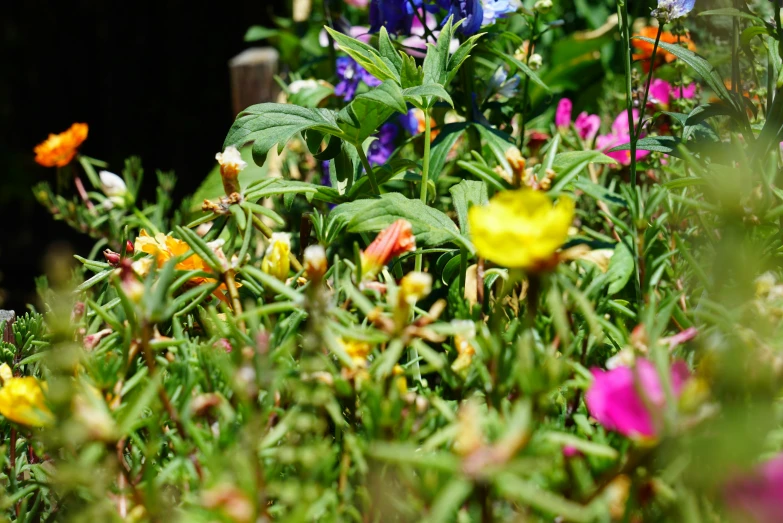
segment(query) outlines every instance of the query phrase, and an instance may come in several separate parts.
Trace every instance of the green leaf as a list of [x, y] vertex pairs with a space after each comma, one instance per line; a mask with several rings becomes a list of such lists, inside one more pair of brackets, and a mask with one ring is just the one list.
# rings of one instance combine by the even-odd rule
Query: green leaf
[[483, 124], [473, 124], [490, 149], [498, 162], [504, 169], [507, 173], [511, 174], [511, 167], [506, 157], [506, 152], [510, 149], [516, 147], [511, 136], [504, 132]]
[[447, 73], [445, 81], [443, 83], [444, 86], [448, 86], [456, 75], [459, 69], [464, 62], [470, 55], [470, 53], [475, 46], [479, 38], [480, 38], [486, 33], [480, 33], [470, 37], [462, 43], [451, 57], [449, 58], [447, 66]]
[[747, 12], [741, 11], [735, 8], [721, 8], [717, 9], [707, 10], [698, 13], [698, 16], [726, 16], [744, 18], [751, 20], [758, 24], [764, 24], [763, 20], [757, 16]]
[[400, 52], [402, 63], [400, 74], [400, 82], [402, 88], [408, 88], [421, 85], [424, 79], [424, 74], [421, 66], [418, 66], [415, 58], [409, 55]]
[[488, 194], [486, 182], [480, 181], [464, 180], [450, 188], [450, 192], [452, 196], [454, 207], [457, 213], [459, 223], [462, 234], [467, 236], [469, 233], [469, 229], [467, 217], [468, 210], [471, 205], [477, 205], [481, 206], [488, 203]]
[[417, 244], [433, 247], [447, 243], [453, 243], [464, 247], [472, 253], [476, 251], [470, 241], [460, 234], [459, 230], [450, 218], [442, 212], [428, 206], [417, 199], [409, 199], [399, 193], [388, 193], [374, 199], [359, 200], [339, 205], [332, 210], [330, 217], [345, 223], [350, 232], [359, 232], [380, 231], [398, 219], [406, 219], [411, 223]]
[[358, 96], [347, 106], [338, 113], [338, 123], [343, 139], [355, 145], [360, 145], [370, 136], [395, 112], [404, 113], [408, 111], [400, 88], [395, 82], [384, 82], [381, 86]]
[[[671, 136], [653, 136], [641, 138], [637, 142], [637, 151], [645, 151], [658, 152], [678, 156], [677, 147], [681, 142], [679, 138]], [[631, 149], [631, 144], [627, 143], [612, 148], [607, 152], [628, 151]]]
[[472, 491], [472, 484], [464, 478], [457, 477], [451, 479], [447, 485], [440, 490], [431, 508], [428, 516], [424, 521], [430, 523], [444, 523], [454, 521], [458, 511]]
[[344, 195], [352, 186], [355, 181], [361, 173], [361, 163], [355, 147], [343, 143], [340, 153], [329, 163], [329, 172], [330, 182], [332, 186], [340, 195]]
[[549, 88], [541, 79], [528, 65], [508, 54], [489, 48], [489, 52], [501, 59], [511, 66], [515, 67], [519, 70], [537, 85], [548, 92], [551, 90]]
[[270, 38], [277, 36], [280, 32], [279, 30], [256, 25], [249, 27], [244, 36], [244, 41], [249, 42]]
[[599, 151], [572, 151], [558, 154], [555, 157], [552, 164], [552, 168], [557, 175], [553, 186], [549, 192], [554, 195], [556, 195], [563, 191], [578, 175], [592, 163], [607, 164], [613, 164], [617, 162]]
[[[705, 82], [715, 93], [720, 99], [730, 104], [736, 109], [740, 111], [744, 111], [743, 107], [738, 107], [737, 103], [731, 95], [724, 84], [723, 79], [716, 69], [706, 60], [692, 51], [675, 44], [671, 44], [663, 42], [659, 42], [659, 47], [664, 50], [674, 55], [690, 66]], [[632, 38], [654, 44], [655, 40], [646, 37], [636, 36]]]
[[435, 45], [427, 44], [427, 50], [423, 64], [424, 79], [424, 83], [431, 83], [445, 85], [448, 77], [449, 47], [453, 34], [454, 27], [452, 14], [448, 19], [442, 28]]
[[313, 129], [325, 134], [330, 134], [341, 137], [343, 133], [337, 123], [334, 110], [305, 108], [288, 104], [264, 103], [251, 106], [240, 113], [231, 128], [224, 142], [223, 148], [233, 145], [239, 147], [253, 141], [253, 159], [259, 165], [263, 165], [269, 150], [277, 144], [279, 152], [293, 135], [308, 129]]
[[616, 245], [607, 271], [607, 275], [609, 283], [608, 294], [613, 295], [621, 291], [626, 285], [634, 273], [634, 262], [633, 255], [625, 244], [621, 242]]
[[330, 34], [337, 44], [339, 48], [350, 56], [360, 65], [371, 74], [381, 81], [392, 80], [398, 83], [400, 82], [399, 74], [391, 60], [382, 56], [378, 51], [369, 45], [357, 40], [326, 26], [325, 29]]
[[491, 478], [495, 487], [502, 496], [550, 515], [559, 517], [567, 521], [579, 523], [593, 521], [594, 517], [592, 508], [581, 505], [542, 488], [530, 481], [523, 480], [510, 473], [502, 473]]
[[395, 48], [389, 37], [388, 33], [385, 27], [381, 26], [379, 34], [379, 53], [382, 58], [392, 64], [396, 72], [399, 74], [403, 67], [403, 58]]
[[422, 108], [426, 106], [426, 102], [421, 97], [429, 97], [438, 98], [444, 100], [453, 107], [453, 102], [450, 96], [440, 84], [425, 84], [419, 86], [407, 88], [403, 90], [403, 95], [406, 101], [409, 101], [418, 107]]
[[448, 155], [469, 124], [465, 122], [458, 122], [444, 125], [431, 145], [430, 160], [430, 179], [436, 181], [440, 176], [443, 170]]
[[288, 95], [288, 102], [291, 104], [309, 108], [314, 108], [319, 106], [327, 98], [334, 94], [334, 87], [328, 84], [319, 83], [312, 87], [305, 87], [294, 93]]

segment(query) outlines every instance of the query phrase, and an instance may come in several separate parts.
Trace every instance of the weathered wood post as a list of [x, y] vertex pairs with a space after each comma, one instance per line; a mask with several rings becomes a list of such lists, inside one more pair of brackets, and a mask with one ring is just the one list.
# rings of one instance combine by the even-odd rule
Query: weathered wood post
[[229, 61], [233, 110], [235, 115], [254, 103], [275, 102], [281, 89], [274, 78], [278, 71], [279, 54], [277, 50], [271, 47], [254, 47], [246, 50], [236, 56]]
[[2, 335], [2, 341], [13, 344], [15, 342], [12, 327], [15, 321], [15, 312], [10, 310], [0, 310], [0, 324], [5, 322], [4, 329]]

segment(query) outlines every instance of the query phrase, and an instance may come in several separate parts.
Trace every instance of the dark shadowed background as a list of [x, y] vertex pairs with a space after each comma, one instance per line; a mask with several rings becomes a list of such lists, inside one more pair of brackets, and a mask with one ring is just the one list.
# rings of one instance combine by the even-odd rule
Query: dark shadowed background
[[282, 1], [199, 2], [179, 0], [161, 0], [154, 2], [108, 2], [101, 0], [75, 0], [70, 2], [44, 1], [7, 2], [0, 12], [0, 224], [0, 307], [22, 311], [26, 303], [35, 299], [33, 279], [44, 271], [44, 254], [54, 247], [70, 244], [75, 251], [86, 255], [93, 241], [55, 220], [34, 199], [30, 188], [40, 180], [54, 180], [56, 170], [35, 165], [32, 149], [50, 133], [62, 132], [75, 122], [89, 123], [89, 137], [80, 149], [87, 155], [110, 162], [110, 170], [119, 171], [126, 156], [140, 155], [146, 171], [145, 186], [154, 184], [154, 169], [174, 170], [178, 177], [177, 198], [194, 191], [209, 170], [233, 120], [227, 60], [251, 45], [243, 41], [244, 32], [253, 24], [271, 25], [270, 16], [284, 14]]

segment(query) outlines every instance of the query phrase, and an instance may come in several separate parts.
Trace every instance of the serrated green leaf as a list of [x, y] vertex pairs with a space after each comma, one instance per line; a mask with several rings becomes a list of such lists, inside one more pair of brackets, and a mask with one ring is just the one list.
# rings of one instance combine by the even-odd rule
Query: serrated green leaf
[[341, 50], [350, 56], [360, 65], [371, 74], [381, 81], [392, 80], [398, 83], [400, 82], [399, 74], [395, 70], [393, 63], [389, 59], [382, 57], [380, 53], [371, 46], [326, 26], [325, 28], [335, 41]]
[[339, 205], [332, 210], [329, 217], [344, 222], [350, 232], [359, 232], [380, 231], [398, 219], [407, 219], [411, 224], [418, 244], [432, 247], [448, 243], [454, 243], [464, 247], [472, 253], [476, 251], [469, 240], [460, 234], [459, 230], [452, 220], [444, 213], [426, 205], [417, 199], [409, 199], [399, 193], [389, 193], [373, 199], [359, 200]]
[[366, 139], [376, 132], [379, 127], [395, 112], [406, 113], [407, 109], [400, 87], [395, 82], [384, 82], [382, 85], [368, 92], [358, 96], [347, 106], [338, 113], [338, 125], [342, 133], [342, 138], [354, 145], [362, 144]]
[[421, 98], [424, 97], [435, 97], [444, 100], [453, 107], [453, 102], [450, 96], [442, 86], [438, 84], [425, 84], [418, 86], [408, 88], [403, 90], [403, 95], [406, 101], [409, 101], [419, 107], [423, 107], [426, 105], [426, 101]]
[[342, 131], [337, 124], [335, 112], [330, 110], [306, 108], [288, 104], [264, 103], [251, 106], [240, 113], [231, 128], [224, 142], [223, 148], [233, 145], [239, 147], [253, 141], [253, 158], [256, 164], [263, 165], [269, 150], [277, 144], [280, 151], [292, 136], [307, 129], [314, 129], [323, 133], [342, 137]]

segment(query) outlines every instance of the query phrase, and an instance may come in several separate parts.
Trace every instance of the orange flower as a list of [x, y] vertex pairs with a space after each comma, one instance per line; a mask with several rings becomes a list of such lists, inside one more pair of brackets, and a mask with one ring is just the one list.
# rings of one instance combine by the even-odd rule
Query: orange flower
[[[654, 44], [646, 41], [635, 39], [630, 42], [639, 53], [633, 55], [633, 60], [641, 60], [646, 71], [649, 71], [650, 61], [652, 57]], [[656, 66], [663, 61], [669, 63], [675, 60], [676, 56], [664, 50], [659, 45], [656, 55]], [[677, 44], [679, 38], [670, 32], [665, 31], [661, 33], [660, 42], [671, 44]], [[659, 28], [651, 27], [644, 27], [637, 36], [642, 36], [655, 40]], [[688, 36], [680, 36], [680, 43], [685, 44], [689, 50], [696, 51], [696, 46]]]
[[34, 148], [36, 162], [45, 167], [62, 167], [68, 164], [75, 156], [78, 148], [87, 137], [88, 133], [88, 125], [84, 123], [74, 123], [69, 129], [59, 134], [50, 134], [48, 138]]
[[[156, 234], [153, 238], [143, 228], [134, 243], [136, 249], [154, 256], [160, 269], [169, 259], [181, 257], [191, 249], [186, 242], [161, 233]], [[207, 272], [213, 271], [204, 260], [196, 254], [193, 254], [175, 264], [175, 270], [186, 271], [192, 271], [197, 270]], [[197, 276], [188, 281], [188, 286], [196, 286], [206, 283], [214, 283], [217, 279], [201, 276]], [[230, 305], [229, 301], [222, 292], [217, 291], [221, 289], [226, 290], [225, 284], [221, 284], [213, 294], [226, 304]]]
[[392, 258], [406, 252], [412, 251], [416, 249], [415, 237], [412, 232], [412, 224], [406, 220], [399, 219], [382, 231], [361, 255], [363, 277], [367, 279], [373, 279]]

